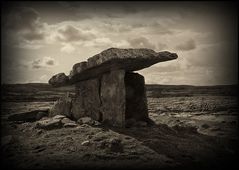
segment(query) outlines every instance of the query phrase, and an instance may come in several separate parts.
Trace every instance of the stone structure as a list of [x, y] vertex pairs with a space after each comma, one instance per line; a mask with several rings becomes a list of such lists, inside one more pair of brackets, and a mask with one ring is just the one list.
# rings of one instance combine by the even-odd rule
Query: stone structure
[[[140, 121], [147, 121], [148, 119], [147, 101], [146, 97], [144, 76], [133, 72], [150, 66], [156, 63], [176, 59], [178, 54], [167, 52], [167, 51], [156, 53], [155, 51], [148, 49], [124, 49], [110, 48], [88, 59], [88, 61], [75, 64], [69, 76], [62, 75], [62, 73], [52, 77], [48, 82], [54, 86], [59, 86], [71, 84], [75, 84], [76, 90], [75, 98], [71, 102], [71, 112], [70, 117], [77, 120], [83, 117], [88, 116], [100, 122], [108, 123], [113, 126], [121, 127], [125, 127], [125, 121], [128, 119], [134, 119]], [[58, 82], [56, 78], [61, 77]]]

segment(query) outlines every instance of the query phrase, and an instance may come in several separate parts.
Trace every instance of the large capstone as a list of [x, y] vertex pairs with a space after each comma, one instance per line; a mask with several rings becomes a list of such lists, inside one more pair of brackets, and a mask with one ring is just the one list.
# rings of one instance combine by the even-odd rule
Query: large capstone
[[66, 78], [63, 74], [53, 76], [51, 81], [48, 82], [55, 86], [63, 86], [68, 84], [68, 79], [71, 84], [75, 83], [79, 81], [95, 78], [103, 74], [112, 70], [119, 70], [121, 69], [128, 72], [133, 71], [139, 70], [150, 66], [157, 63], [175, 59], [177, 58], [177, 54], [168, 52], [169, 51], [156, 52], [150, 49], [143, 48], [139, 49], [125, 49], [112, 48], [105, 50], [98, 54], [90, 58], [86, 61], [75, 64], [70, 72], [70, 75]]

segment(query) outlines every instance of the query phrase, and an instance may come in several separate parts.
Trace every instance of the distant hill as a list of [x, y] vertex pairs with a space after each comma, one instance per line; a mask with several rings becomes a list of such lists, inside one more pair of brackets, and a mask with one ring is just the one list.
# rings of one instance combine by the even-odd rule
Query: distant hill
[[[29, 83], [25, 84], [1, 84], [1, 97], [2, 101], [55, 101], [61, 96], [65, 94], [65, 92], [70, 92], [71, 95], [75, 94], [74, 87], [75, 86], [54, 87], [46, 83]], [[185, 96], [206, 95], [229, 96], [238, 96], [238, 85], [228, 85], [206, 86], [201, 86], [179, 85], [166, 85], [150, 84], [146, 84], [147, 97], [174, 97]]]

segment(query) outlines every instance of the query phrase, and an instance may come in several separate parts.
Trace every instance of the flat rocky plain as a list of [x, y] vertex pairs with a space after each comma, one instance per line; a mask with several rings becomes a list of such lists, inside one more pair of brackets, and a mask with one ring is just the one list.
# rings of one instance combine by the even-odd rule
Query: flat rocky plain
[[187, 86], [165, 85], [146, 85], [147, 92], [149, 116], [154, 124], [148, 126], [142, 125], [133, 126], [128, 128], [112, 128], [105, 125], [100, 125], [78, 124], [74, 127], [58, 128], [47, 130], [36, 128], [37, 121], [27, 122], [14, 122], [8, 120], [8, 116], [12, 114], [51, 108], [56, 100], [67, 92], [74, 96], [74, 86], [54, 88], [47, 84], [16, 84], [14, 85], [2, 85], [1, 130], [1, 149], [2, 159], [1, 166], [5, 167], [31, 169], [52, 169], [107, 168], [188, 168], [198, 169], [207, 168], [213, 169], [232, 168], [234, 165], [237, 170], [238, 142], [238, 88], [236, 85], [228, 86]]

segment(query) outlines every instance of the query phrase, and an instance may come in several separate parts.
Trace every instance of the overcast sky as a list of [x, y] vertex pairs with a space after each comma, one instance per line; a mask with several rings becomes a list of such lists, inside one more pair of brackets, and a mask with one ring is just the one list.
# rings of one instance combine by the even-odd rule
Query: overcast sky
[[233, 84], [237, 83], [238, 56], [237, 47], [237, 16], [235, 10], [227, 4], [210, 3], [168, 2], [153, 2], [149, 3], [145, 2], [93, 2], [89, 3], [77, 2], [21, 2], [5, 6], [2, 15], [2, 43], [1, 62], [2, 83], [27, 83], [38, 82], [47, 83], [50, 77], [55, 74], [60, 72], [64, 72], [68, 75], [74, 64], [83, 61], [92, 56], [104, 50], [112, 47], [123, 48], [149, 48], [158, 52], [166, 50], [172, 52], [176, 52], [179, 56], [177, 60], [170, 61], [156, 64], [148, 68], [139, 71], [140, 74], [144, 75], [146, 83], [151, 84], [178, 84], [201, 85]]

